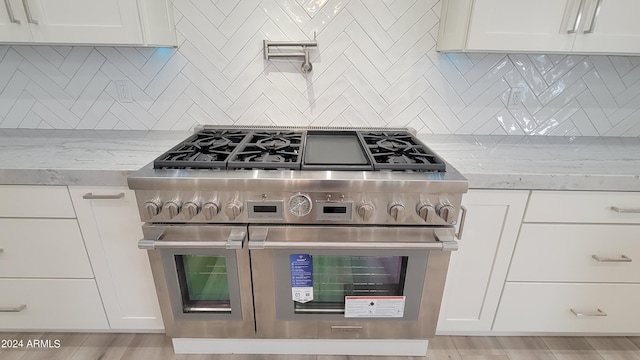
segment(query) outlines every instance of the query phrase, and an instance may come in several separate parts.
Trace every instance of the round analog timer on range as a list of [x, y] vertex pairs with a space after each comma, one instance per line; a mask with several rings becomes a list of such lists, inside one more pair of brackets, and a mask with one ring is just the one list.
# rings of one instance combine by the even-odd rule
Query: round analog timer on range
[[309, 196], [305, 194], [297, 194], [292, 196], [291, 196], [288, 202], [288, 208], [290, 213], [298, 217], [302, 217], [307, 215], [311, 212], [312, 206], [312, 202]]

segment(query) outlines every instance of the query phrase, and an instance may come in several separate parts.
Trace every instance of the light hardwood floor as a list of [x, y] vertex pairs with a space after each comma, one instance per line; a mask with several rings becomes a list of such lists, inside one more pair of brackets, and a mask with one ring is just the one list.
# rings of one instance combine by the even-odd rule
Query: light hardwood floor
[[[514, 360], [640, 360], [640, 337], [458, 337], [440, 336], [431, 340], [427, 357], [378, 357], [344, 356], [285, 355], [175, 355], [172, 349], [171, 340], [161, 334], [98, 334], [76, 333], [0, 333], [0, 340], [22, 340], [22, 349], [0, 349], [0, 360], [117, 360], [121, 359], [134, 360], [269, 360]], [[55, 339], [60, 341], [60, 348], [46, 349], [26, 348], [28, 340], [48, 340], [55, 345]]]

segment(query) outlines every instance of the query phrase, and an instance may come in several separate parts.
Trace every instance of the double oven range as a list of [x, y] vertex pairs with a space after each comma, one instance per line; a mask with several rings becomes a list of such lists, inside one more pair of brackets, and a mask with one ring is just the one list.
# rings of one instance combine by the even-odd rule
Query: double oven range
[[434, 335], [451, 251], [457, 250], [456, 224], [465, 219], [460, 200], [467, 189], [467, 180], [421, 142], [407, 129], [247, 127], [204, 127], [128, 178], [129, 185], [136, 193], [145, 236], [137, 245], [148, 252], [167, 335], [179, 338], [346, 339], [426, 339]]

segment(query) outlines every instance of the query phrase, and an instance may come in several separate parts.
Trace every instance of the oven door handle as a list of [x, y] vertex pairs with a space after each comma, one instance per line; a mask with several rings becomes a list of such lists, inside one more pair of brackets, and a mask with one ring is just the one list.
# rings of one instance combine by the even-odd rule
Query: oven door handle
[[242, 249], [243, 243], [246, 238], [247, 233], [244, 227], [234, 227], [231, 231], [226, 241], [212, 241], [184, 240], [180, 239], [176, 240], [167, 239], [168, 236], [166, 232], [162, 232], [156, 239], [141, 239], [138, 243], [138, 248], [147, 250], [162, 249], [173, 249], [177, 248], [184, 249], [195, 249], [220, 248], [233, 250], [234, 249]]
[[138, 248], [147, 250], [162, 249], [172, 249], [174, 248], [187, 249], [220, 248], [226, 248], [226, 241], [158, 241], [151, 239], [141, 239], [138, 243]]
[[436, 234], [437, 242], [394, 242], [360, 241], [361, 242], [347, 241], [278, 241], [268, 240], [269, 231], [269, 227], [258, 227], [250, 230], [249, 239], [249, 249], [257, 250], [264, 249], [335, 249], [374, 250], [430, 250], [453, 251], [457, 250], [457, 242], [445, 238], [444, 233]]
[[335, 249], [373, 250], [446, 250], [451, 251], [456, 250], [441, 243], [422, 243], [400, 242], [311, 242], [267, 241], [263, 243], [249, 241], [249, 249]]

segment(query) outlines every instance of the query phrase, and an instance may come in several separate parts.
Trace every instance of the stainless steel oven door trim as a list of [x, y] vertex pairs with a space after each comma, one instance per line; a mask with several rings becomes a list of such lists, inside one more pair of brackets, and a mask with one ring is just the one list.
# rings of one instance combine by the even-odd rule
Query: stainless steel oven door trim
[[[238, 271], [234, 270], [238, 268], [235, 251], [217, 248], [203, 249], [183, 248], [161, 249], [161, 256], [169, 293], [174, 319], [179, 320], [201, 321], [212, 320], [242, 320], [241, 307], [242, 303], [239, 286]], [[227, 268], [228, 286], [231, 308], [216, 307], [186, 306], [183, 302], [182, 289], [179, 278], [176, 263], [176, 257], [182, 255], [219, 256], [225, 258]], [[186, 308], [190, 312], [185, 312]]]
[[[434, 336], [451, 252], [454, 248], [441, 241], [454, 239], [454, 228], [399, 227], [314, 226], [253, 226], [249, 225], [249, 241], [253, 274], [256, 317], [257, 336], [261, 338], [303, 338], [424, 339]], [[288, 276], [278, 278], [275, 262], [281, 252], [286, 252], [285, 248], [312, 252], [310, 247], [320, 245], [315, 251], [330, 252], [337, 255], [347, 252], [359, 253], [366, 247], [376, 254], [392, 255], [404, 253], [410, 255], [409, 262], [421, 259], [426, 262], [426, 270], [418, 284], [412, 283], [404, 286], [413, 286], [420, 290], [420, 301], [417, 319], [361, 319], [347, 318], [337, 319], [332, 315], [324, 319], [291, 320], [279, 318], [274, 310], [278, 308], [279, 298], [286, 298], [287, 293], [276, 296], [276, 291], [282, 294], [281, 286], [287, 286]], [[343, 245], [346, 238], [353, 249], [346, 249]], [[397, 249], [406, 244], [410, 244], [413, 248]], [[355, 330], [346, 332], [338, 330], [346, 327]]]
[[[242, 246], [246, 241], [247, 226], [199, 225], [163, 225], [145, 224], [143, 228], [144, 238], [142, 244], [153, 245], [147, 250], [164, 321], [166, 334], [175, 337], [255, 337], [255, 330], [249, 254], [247, 246]], [[227, 268], [232, 309], [230, 313], [221, 312], [212, 314], [192, 313], [182, 313], [182, 300], [175, 262], [174, 255], [190, 255], [216, 255], [225, 256]]]

